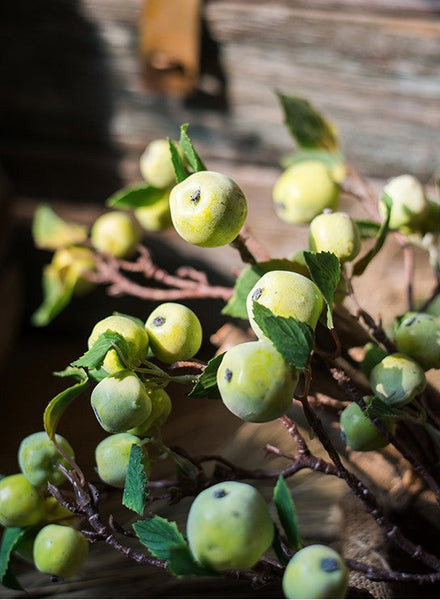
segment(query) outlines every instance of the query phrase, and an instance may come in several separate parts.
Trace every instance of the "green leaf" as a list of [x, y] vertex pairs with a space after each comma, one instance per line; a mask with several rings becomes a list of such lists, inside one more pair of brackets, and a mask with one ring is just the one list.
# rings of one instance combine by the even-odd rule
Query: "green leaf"
[[362, 239], [370, 239], [376, 237], [380, 228], [380, 223], [374, 221], [368, 220], [355, 220], [357, 225]]
[[201, 374], [192, 390], [188, 393], [188, 397], [196, 398], [217, 399], [221, 397], [217, 386], [217, 382], [216, 378], [218, 369], [224, 354], [223, 352], [210, 360], [204, 370]]
[[367, 417], [371, 420], [375, 418], [391, 418], [404, 419], [409, 418], [405, 411], [401, 409], [387, 404], [378, 398], [374, 397], [369, 399], [368, 403], [364, 412]]
[[34, 326], [46, 326], [68, 305], [72, 298], [76, 281], [75, 277], [61, 277], [60, 271], [51, 264], [44, 266], [42, 277], [43, 301], [42, 303], [31, 316], [31, 321]]
[[269, 338], [277, 350], [284, 358], [288, 362], [299, 369], [306, 369], [310, 355], [314, 347], [314, 331], [307, 323], [301, 322], [291, 317], [288, 318], [276, 316], [266, 307], [255, 301], [253, 303], [253, 315], [256, 322], [262, 330], [265, 335]]
[[352, 273], [354, 277], [362, 275], [372, 260], [378, 253], [384, 245], [389, 229], [389, 224], [391, 212], [392, 199], [385, 193], [383, 193], [382, 198], [386, 208], [387, 214], [377, 233], [375, 245], [362, 257], [354, 264]]
[[123, 494], [122, 504], [140, 515], [143, 515], [146, 501], [149, 491], [147, 487], [148, 480], [145, 470], [144, 460], [145, 456], [142, 447], [137, 444], [133, 444], [130, 451], [129, 461]]
[[180, 138], [179, 142], [184, 154], [184, 155], [192, 169], [196, 172], [202, 171], [206, 170], [206, 167], [198, 154], [195, 149], [187, 133], [188, 124], [183, 124], [180, 129]]
[[313, 281], [319, 288], [327, 304], [327, 326], [333, 329], [333, 308], [334, 294], [340, 280], [341, 274], [341, 269], [340, 262], [336, 255], [330, 252], [323, 252], [315, 253], [304, 251], [304, 258]]
[[197, 562], [193, 556], [188, 545], [184, 544], [179, 546], [171, 547], [169, 553], [168, 568], [176, 577], [196, 575], [197, 576], [217, 576], [220, 574]]
[[335, 182], [341, 183], [345, 179], [346, 175], [345, 159], [340, 151], [331, 151], [319, 149], [306, 149], [296, 150], [284, 156], [281, 161], [281, 166], [285, 169], [295, 164], [306, 161], [316, 161], [321, 162], [328, 168]]
[[83, 242], [87, 239], [88, 231], [87, 227], [77, 223], [65, 221], [60, 217], [47, 204], [41, 204], [35, 211], [32, 224], [32, 233], [35, 245], [40, 249], [55, 250], [67, 246]]
[[168, 138], [172, 162], [176, 177], [177, 183], [180, 183], [190, 175], [190, 171], [188, 170], [182, 157], [178, 150], [176, 145], [174, 141]]
[[98, 369], [101, 367], [107, 352], [111, 349], [115, 349], [117, 352], [123, 363], [127, 365], [127, 358], [128, 352], [127, 343], [124, 337], [115, 331], [108, 330], [101, 334], [91, 348], [87, 351], [78, 359], [71, 363], [72, 366], [89, 368], [90, 369]]
[[162, 560], [169, 560], [171, 549], [180, 546], [185, 546], [186, 544], [184, 537], [179, 531], [176, 523], [156, 515], [152, 518], [136, 522], [133, 526], [133, 528], [138, 538], [143, 545], [146, 546], [152, 555]]
[[50, 439], [54, 438], [59, 420], [64, 412], [70, 404], [82, 391], [86, 389], [89, 384], [89, 379], [86, 372], [82, 369], [77, 371], [77, 377], [81, 379], [77, 383], [57, 394], [49, 403], [45, 409], [43, 419], [44, 423], [44, 427]]
[[292, 549], [298, 550], [302, 547], [295, 505], [288, 486], [283, 476], [280, 475], [274, 488], [273, 499], [279, 519], [287, 538], [288, 542]]
[[277, 92], [284, 114], [285, 123], [290, 133], [301, 148], [325, 149], [333, 152], [339, 149], [339, 143], [333, 127], [309, 101], [302, 97], [287, 95]]
[[272, 547], [275, 553], [281, 564], [281, 565], [286, 566], [290, 559], [290, 555], [287, 554], [282, 544], [279, 529], [274, 522], [274, 535], [272, 543]]
[[287, 259], [273, 259], [268, 261], [260, 262], [254, 265], [245, 267], [241, 272], [235, 283], [233, 296], [231, 298], [222, 310], [222, 314], [228, 315], [234, 317], [244, 319], [248, 318], [246, 303], [247, 297], [250, 291], [263, 274], [269, 271], [276, 270], [284, 270], [296, 272], [297, 268], [295, 262]]
[[156, 187], [146, 183], [136, 185], [128, 186], [116, 192], [107, 199], [106, 205], [113, 208], [118, 208], [135, 209], [141, 207], [150, 206], [161, 200], [164, 194], [164, 189]]
[[0, 549], [0, 583], [4, 586], [10, 589], [20, 590], [24, 589], [17, 580], [10, 567], [10, 560], [12, 553], [20, 540], [25, 533], [25, 530], [17, 527], [4, 528]]

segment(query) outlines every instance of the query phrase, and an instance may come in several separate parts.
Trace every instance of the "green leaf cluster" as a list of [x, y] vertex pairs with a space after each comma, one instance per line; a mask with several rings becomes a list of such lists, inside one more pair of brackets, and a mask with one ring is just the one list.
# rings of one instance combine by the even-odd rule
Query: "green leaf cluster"
[[183, 124], [180, 129], [180, 139], [179, 141], [180, 147], [183, 153], [183, 157], [179, 152], [175, 142], [169, 138], [169, 143], [172, 161], [175, 172], [177, 182], [179, 183], [188, 177], [193, 172], [197, 172], [206, 170], [206, 167], [197, 152], [190, 138], [187, 133], [188, 124]]

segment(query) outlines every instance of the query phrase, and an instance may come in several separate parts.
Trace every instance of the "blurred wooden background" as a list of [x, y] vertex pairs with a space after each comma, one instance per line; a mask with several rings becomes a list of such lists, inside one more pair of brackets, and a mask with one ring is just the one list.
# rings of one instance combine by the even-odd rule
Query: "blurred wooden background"
[[[181, 123], [190, 122], [189, 133], [210, 168], [224, 171], [236, 179], [249, 197], [249, 227], [274, 256], [286, 256], [307, 242], [307, 228], [294, 228], [276, 220], [270, 199], [271, 189], [280, 172], [279, 160], [294, 145], [285, 130], [275, 90], [307, 97], [336, 125], [348, 160], [379, 187], [386, 178], [408, 171], [430, 184], [440, 167], [440, 0], [373, 0], [365, 3], [358, 0], [211, 0], [201, 1], [195, 87], [185, 95], [164, 92], [152, 80], [139, 44], [146, 27], [153, 26], [141, 19], [149, 0], [17, 0], [0, 4], [0, 167], [7, 181], [0, 196], [2, 223], [0, 265], [0, 420], [3, 424], [0, 446], [0, 472], [14, 472], [16, 450], [22, 436], [42, 427], [41, 414], [47, 402], [64, 384], [51, 375], [81, 354], [93, 322], [116, 309], [144, 317], [151, 306], [131, 299], [107, 299], [103, 290], [76, 302], [44, 331], [31, 328], [29, 318], [41, 300], [41, 269], [50, 256], [33, 248], [29, 230], [33, 212], [39, 201], [48, 202], [65, 217], [89, 223], [105, 208], [105, 198], [124, 185], [139, 181], [138, 157], [147, 143], [157, 137], [177, 137]], [[231, 282], [231, 269], [242, 265], [231, 247], [220, 251], [194, 249], [170, 232], [150, 235], [146, 241], [162, 266], [172, 270], [186, 260], [209, 270], [212, 281]], [[392, 241], [369, 275], [382, 283], [371, 294], [371, 284], [359, 283], [358, 294], [366, 308], [385, 317], [405, 309], [401, 254]], [[219, 408], [191, 404], [199, 420], [177, 421], [189, 412], [186, 404], [180, 405], [169, 431], [175, 441], [190, 440], [196, 451], [210, 451], [216, 430], [215, 444], [221, 445], [221, 433], [234, 431], [238, 424]], [[86, 398], [63, 425], [74, 446], [78, 446], [79, 461], [91, 468], [90, 456], [101, 433], [92, 419]], [[199, 302], [193, 305], [205, 321], [209, 316], [204, 351], [210, 352], [209, 337], [223, 322], [218, 304]], [[431, 289], [424, 253], [416, 252], [416, 293], [420, 298]], [[177, 592], [172, 583], [163, 596]], [[360, 211], [344, 199], [343, 207]], [[78, 444], [78, 422], [83, 423]], [[221, 417], [224, 431], [216, 426]]]

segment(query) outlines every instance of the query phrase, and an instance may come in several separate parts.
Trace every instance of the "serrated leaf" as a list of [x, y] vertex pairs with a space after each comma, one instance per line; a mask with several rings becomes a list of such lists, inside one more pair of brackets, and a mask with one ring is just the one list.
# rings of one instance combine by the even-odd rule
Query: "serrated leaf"
[[295, 262], [287, 259], [270, 259], [272, 260], [260, 262], [254, 265], [245, 267], [241, 272], [235, 283], [233, 295], [222, 310], [222, 314], [228, 315], [236, 318], [247, 319], [248, 317], [246, 303], [247, 297], [250, 291], [263, 274], [269, 271], [276, 270], [283, 270], [296, 272], [297, 268]]
[[284, 156], [281, 161], [281, 166], [285, 169], [295, 164], [306, 161], [317, 161], [323, 163], [330, 172], [334, 181], [340, 183], [346, 178], [346, 169], [344, 157], [340, 151], [331, 151], [319, 149], [302, 149], [300, 150], [296, 150]]
[[172, 574], [178, 577], [185, 576], [218, 576], [218, 573], [201, 564], [195, 560], [188, 545], [184, 544], [185, 545], [176, 546], [171, 548], [169, 554], [168, 567]]
[[87, 227], [77, 223], [66, 221], [57, 215], [54, 210], [44, 203], [43, 205], [38, 206], [34, 214], [32, 225], [32, 235], [36, 246], [42, 249], [53, 250], [74, 244], [83, 242], [87, 239], [88, 231]]
[[274, 315], [268, 308], [255, 301], [253, 303], [253, 315], [256, 322], [263, 332], [271, 341], [274, 346], [284, 359], [298, 369], [304, 369], [307, 367], [310, 355], [314, 347], [314, 331], [307, 323], [301, 322], [291, 317], [287, 318]]
[[191, 140], [187, 134], [188, 124], [183, 124], [180, 129], [180, 138], [179, 142], [184, 154], [184, 155], [192, 169], [196, 172], [202, 171], [206, 170], [206, 167], [198, 154], [195, 149], [193, 145]]
[[287, 538], [288, 542], [292, 549], [299, 550], [302, 546], [299, 530], [298, 522], [295, 505], [288, 486], [283, 476], [280, 475], [274, 488], [273, 499], [279, 519]]
[[[42, 279], [43, 301], [41, 304], [31, 316], [31, 321], [34, 326], [46, 326], [68, 305], [72, 298], [76, 281], [76, 277], [62, 277], [59, 270], [55, 268], [51, 263], [43, 268]], [[69, 272], [73, 275], [73, 270]]]
[[186, 179], [190, 175], [190, 171], [188, 170], [182, 157], [178, 150], [176, 145], [174, 141], [168, 138], [171, 157], [172, 162], [176, 178], [177, 183], [179, 183]]
[[109, 329], [99, 336], [98, 338], [91, 348], [84, 353], [80, 358], [72, 362], [71, 365], [75, 367], [82, 367], [92, 369], [99, 369], [101, 366], [108, 351], [112, 349], [116, 350], [123, 363], [127, 365], [127, 358], [128, 352], [127, 343], [124, 337], [115, 331]]
[[0, 583], [4, 586], [10, 589], [21, 590], [23, 589], [10, 568], [10, 559], [13, 552], [18, 543], [25, 533], [25, 529], [14, 527], [10, 527], [4, 529], [0, 547]]
[[164, 190], [146, 183], [142, 183], [136, 185], [128, 186], [119, 190], [110, 196], [106, 201], [106, 205], [113, 208], [117, 208], [134, 209], [147, 206], [151, 206], [161, 200], [164, 194]]
[[376, 237], [380, 228], [380, 223], [374, 221], [368, 220], [355, 220], [357, 225], [362, 239], [370, 239]]
[[61, 371], [57, 371], [53, 372], [54, 375], [61, 378], [71, 377], [76, 380], [80, 382], [84, 380], [87, 376], [83, 368], [69, 366]]
[[284, 115], [285, 123], [290, 133], [294, 138], [299, 146], [303, 148], [324, 149], [331, 151], [336, 151], [339, 147], [339, 143], [333, 127], [307, 99], [296, 96], [287, 95], [277, 92], [277, 95], [280, 101]]
[[333, 328], [333, 308], [334, 294], [340, 280], [341, 274], [341, 268], [339, 259], [332, 252], [323, 252], [315, 253], [304, 251], [304, 258], [310, 273], [312, 279], [322, 293], [327, 305], [327, 327]]
[[185, 539], [178, 529], [177, 524], [157, 515], [152, 518], [136, 522], [133, 526], [136, 535], [142, 544], [147, 547], [152, 555], [162, 560], [169, 560], [171, 549], [177, 547], [186, 545]]
[[143, 448], [137, 444], [133, 444], [130, 451], [129, 462], [124, 488], [122, 502], [124, 506], [143, 516], [145, 505], [149, 492], [147, 485], [148, 482], [145, 470], [144, 459], [145, 457]]
[[368, 402], [364, 414], [371, 420], [375, 418], [389, 418], [404, 419], [409, 417], [404, 410], [389, 405], [384, 402], [376, 397], [372, 397]]
[[221, 353], [210, 360], [201, 374], [192, 390], [188, 393], [188, 397], [196, 398], [217, 399], [221, 398], [217, 385], [216, 377], [219, 366], [225, 353]]
[[386, 216], [377, 233], [375, 245], [362, 257], [354, 264], [352, 272], [353, 276], [359, 276], [363, 274], [370, 263], [379, 252], [384, 245], [389, 229], [389, 224], [391, 212], [392, 199], [385, 193], [383, 193], [382, 198], [386, 208]]
[[81, 379], [75, 384], [64, 390], [58, 394], [50, 401], [45, 410], [43, 418], [44, 423], [44, 427], [50, 439], [54, 438], [59, 420], [64, 412], [70, 404], [80, 393], [86, 389], [89, 384], [89, 379], [86, 372], [82, 369], [78, 371], [78, 377], [81, 376]]

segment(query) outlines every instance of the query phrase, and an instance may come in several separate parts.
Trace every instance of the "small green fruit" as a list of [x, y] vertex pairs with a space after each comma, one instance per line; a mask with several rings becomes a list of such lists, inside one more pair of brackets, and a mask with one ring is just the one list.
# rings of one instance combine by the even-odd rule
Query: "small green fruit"
[[395, 332], [395, 339], [398, 351], [407, 355], [413, 359], [426, 371], [433, 368], [440, 369], [440, 319], [425, 313], [409, 313], [400, 322]]
[[148, 206], [142, 206], [134, 210], [134, 215], [142, 227], [147, 231], [161, 231], [171, 226], [172, 224], [169, 202], [169, 190], [166, 189], [160, 199], [155, 202], [155, 203]]
[[244, 569], [253, 567], [272, 543], [274, 528], [266, 502], [258, 490], [249, 484], [233, 481], [226, 481], [207, 488], [197, 496], [190, 507], [187, 523], [187, 532], [188, 542], [193, 554], [198, 561], [216, 571], [225, 571], [231, 569]]
[[188, 242], [197, 246], [206, 247], [216, 247], [229, 244], [237, 237], [247, 217], [247, 201], [242, 191], [234, 181], [223, 174], [211, 171], [201, 171], [192, 174], [173, 188], [170, 194], [170, 207], [173, 224], [179, 235]]
[[55, 523], [65, 525], [69, 525], [77, 516], [58, 502], [55, 497], [49, 496], [44, 498], [43, 509], [43, 521], [47, 523]]
[[18, 473], [6, 477], [0, 481], [0, 524], [6, 527], [25, 527], [37, 524], [43, 518], [43, 497], [37, 488], [31, 484], [28, 480], [22, 473]]
[[109, 254], [118, 258], [129, 258], [133, 256], [141, 240], [141, 231], [137, 223], [131, 217], [128, 213], [120, 211], [112, 211], [102, 215], [96, 219], [91, 229], [91, 241], [93, 245], [98, 251]]
[[282, 585], [285, 597], [289, 599], [328, 599], [345, 598], [348, 587], [348, 569], [342, 557], [334, 550], [326, 545], [314, 544], [301, 549], [292, 557], [287, 565], [283, 576]]
[[145, 180], [152, 185], [159, 188], [166, 188], [176, 184], [176, 179], [169, 146], [168, 139], [159, 138], [152, 141], [148, 144], [139, 159], [139, 167], [142, 175]]
[[[111, 315], [98, 322], [94, 327], [88, 340], [88, 348], [90, 349], [101, 335], [108, 331], [115, 332], [121, 335], [124, 339], [128, 347], [128, 358], [130, 366], [136, 367], [146, 359], [148, 350], [149, 342], [148, 335], [144, 327], [128, 317], [120, 315]], [[121, 361], [115, 349], [108, 351], [102, 365], [103, 369], [109, 373], [114, 373], [127, 367]]]
[[284, 360], [269, 341], [253, 341], [242, 343], [232, 347], [224, 355], [217, 372], [217, 383], [223, 403], [234, 414], [245, 421], [254, 422], [265, 422], [273, 420], [285, 414], [291, 406], [293, 395], [299, 376], [296, 370]]
[[83, 273], [86, 271], [95, 271], [94, 253], [88, 248], [76, 246], [72, 246], [67, 248], [61, 248], [56, 250], [52, 258], [51, 265], [59, 274], [62, 281], [71, 282], [73, 286], [73, 293], [78, 296], [86, 294], [95, 287], [94, 283], [84, 278]]
[[[353, 402], [344, 409], [340, 416], [341, 435], [347, 446], [356, 451], [370, 451], [377, 450], [384, 447], [388, 444], [388, 440], [379, 430], [371, 420], [367, 417], [357, 403]], [[390, 419], [382, 419], [381, 422], [391, 431], [393, 424]], [[365, 397], [364, 399], [367, 403], [372, 397]]]
[[386, 215], [386, 206], [383, 198], [385, 193], [391, 200], [391, 209], [389, 225], [390, 229], [408, 228], [412, 230], [418, 230], [429, 211], [429, 205], [424, 192], [423, 187], [419, 180], [411, 175], [407, 174], [403, 174], [390, 180], [385, 186], [378, 207], [383, 219]]
[[272, 194], [276, 212], [279, 218], [289, 223], [308, 223], [325, 209], [336, 210], [339, 200], [340, 189], [326, 165], [319, 161], [310, 160], [297, 163], [287, 168], [276, 182]]
[[313, 252], [331, 252], [337, 256], [342, 262], [351, 261], [358, 255], [361, 247], [361, 238], [358, 226], [354, 220], [345, 212], [324, 212], [314, 218], [310, 224], [309, 235], [309, 241], [310, 247]]
[[124, 432], [129, 429], [137, 426], [148, 418], [152, 409], [151, 400], [142, 382], [133, 371], [125, 370], [110, 375], [98, 383], [91, 394], [91, 405], [97, 419], [105, 431], [112, 433]]
[[155, 356], [163, 362], [170, 364], [177, 361], [190, 359], [199, 351], [202, 341], [202, 327], [198, 318], [194, 312], [183, 304], [167, 302], [158, 306], [149, 316], [145, 324], [145, 328], [148, 334], [151, 349]]
[[70, 527], [56, 524], [49, 524], [41, 529], [35, 539], [33, 551], [35, 567], [41, 572], [62, 578], [68, 578], [77, 574], [80, 570], [87, 556], [88, 552], [89, 544], [85, 536], [80, 532]]
[[[121, 433], [111, 435], [103, 439], [97, 446], [95, 450], [95, 457], [98, 474], [101, 480], [111, 486], [123, 489], [127, 473], [131, 448], [134, 444], [141, 445], [141, 441], [139, 437], [128, 433]], [[143, 465], [146, 473], [149, 474], [151, 467], [150, 460], [145, 446], [141, 446], [143, 453]]]
[[314, 330], [324, 306], [324, 301], [321, 293], [317, 286], [308, 278], [295, 272], [275, 270], [266, 273], [261, 277], [250, 291], [247, 298], [247, 309], [250, 325], [259, 339], [267, 339], [253, 318], [253, 302], [256, 301], [270, 310], [274, 315], [284, 317], [291, 317], [299, 321], [305, 322]]
[[[68, 463], [57, 450], [54, 444], [45, 431], [41, 431], [32, 434], [23, 439], [20, 444], [18, 452], [18, 461], [20, 469], [24, 475], [33, 486], [45, 486], [49, 482], [57, 486], [65, 481], [65, 476], [58, 468], [58, 463], [68, 468]], [[74, 451], [69, 443], [63, 436], [56, 434], [55, 439], [57, 443], [67, 455], [73, 458], [75, 457]]]
[[163, 389], [155, 389], [147, 390], [152, 406], [152, 410], [148, 418], [136, 427], [129, 430], [128, 432], [141, 438], [149, 435], [160, 429], [167, 419], [171, 412], [172, 406], [171, 399], [167, 392]]
[[381, 400], [389, 405], [402, 406], [410, 402], [414, 397], [422, 392], [426, 385], [426, 379], [424, 371], [419, 364], [404, 354], [399, 353], [395, 353], [387, 356], [373, 368], [370, 374], [370, 383], [374, 394]]

